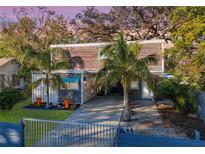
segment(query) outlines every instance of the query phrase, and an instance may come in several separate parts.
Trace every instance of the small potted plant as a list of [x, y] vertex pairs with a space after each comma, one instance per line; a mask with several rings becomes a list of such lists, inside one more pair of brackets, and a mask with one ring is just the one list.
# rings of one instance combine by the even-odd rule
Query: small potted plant
[[70, 105], [70, 102], [68, 98], [65, 98], [64, 101], [64, 107], [65, 109], [69, 109]]
[[41, 98], [39, 97], [36, 98], [36, 103], [34, 104], [38, 107], [41, 106], [42, 102]]

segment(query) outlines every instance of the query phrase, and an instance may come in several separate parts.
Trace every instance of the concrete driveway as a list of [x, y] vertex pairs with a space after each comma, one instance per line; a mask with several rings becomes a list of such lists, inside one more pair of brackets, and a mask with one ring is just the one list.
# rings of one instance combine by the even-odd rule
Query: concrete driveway
[[67, 119], [65, 121], [70, 121], [82, 122], [97, 123], [106, 124], [117, 125], [119, 124], [123, 109], [122, 97], [121, 96], [117, 96], [114, 95], [110, 96], [97, 96], [89, 101], [85, 104], [83, 105], [77, 110]]
[[109, 147], [115, 145], [115, 141], [117, 126], [120, 122], [121, 117], [123, 109], [122, 97], [118, 96], [97, 96], [82, 106], [77, 110], [68, 118], [61, 123], [58, 124], [58, 127], [49, 132], [40, 140], [33, 146], [42, 146], [53, 147], [58, 146], [62, 147], [63, 146], [67, 146], [72, 147], [70, 146], [80, 147], [84, 146], [89, 147]]

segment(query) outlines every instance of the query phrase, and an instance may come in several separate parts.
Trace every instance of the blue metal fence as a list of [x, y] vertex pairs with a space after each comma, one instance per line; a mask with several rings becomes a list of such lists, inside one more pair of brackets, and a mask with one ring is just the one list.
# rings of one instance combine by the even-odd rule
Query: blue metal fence
[[133, 133], [132, 131], [127, 130], [123, 129], [119, 126], [108, 125], [104, 124], [88, 123], [78, 123], [74, 121], [61, 121], [45, 120], [25, 118], [24, 120], [25, 146], [46, 147], [67, 147], [65, 146], [72, 147], [110, 147], [114, 146], [121, 147], [205, 147], [205, 141], [185, 139], [181, 139], [165, 137], [161, 137], [151, 136]]
[[23, 123], [14, 124], [10, 123], [5, 123], [1, 122], [0, 125], [0, 147], [20, 147], [24, 146], [24, 138]]
[[205, 147], [205, 141], [196, 140], [184, 139], [180, 139], [164, 137], [148, 136], [149, 135], [136, 134], [129, 132], [125, 132], [122, 128], [118, 127], [117, 134], [117, 140], [116, 146], [121, 147]]
[[26, 146], [45, 147], [67, 147], [65, 146], [72, 147], [106, 147], [115, 146], [115, 139], [117, 130], [117, 126], [108, 125], [104, 124], [88, 123], [79, 123], [72, 121], [61, 121], [43, 120], [26, 118], [22, 121], [24, 121], [25, 127], [25, 142]]

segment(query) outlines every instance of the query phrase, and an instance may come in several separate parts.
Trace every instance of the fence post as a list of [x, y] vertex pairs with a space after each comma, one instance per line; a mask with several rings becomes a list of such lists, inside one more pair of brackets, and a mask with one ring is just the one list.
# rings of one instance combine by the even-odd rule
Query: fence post
[[195, 140], [200, 140], [200, 132], [199, 131], [195, 130]]
[[118, 140], [119, 136], [118, 138], [120, 132], [119, 129], [120, 131], [120, 126], [117, 127], [117, 128], [115, 140], [115, 147], [118, 147]]
[[21, 127], [21, 146], [24, 147], [25, 146], [25, 142], [24, 129], [25, 128], [24, 119], [22, 118], [20, 123]]

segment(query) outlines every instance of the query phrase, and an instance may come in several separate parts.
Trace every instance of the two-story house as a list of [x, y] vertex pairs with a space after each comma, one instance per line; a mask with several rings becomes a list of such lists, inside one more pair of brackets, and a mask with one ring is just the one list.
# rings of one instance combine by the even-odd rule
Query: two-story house
[[[52, 73], [60, 73], [63, 80], [66, 84], [66, 89], [60, 88], [62, 89], [57, 89], [53, 86], [50, 86], [50, 95], [49, 93], [50, 98], [49, 100], [54, 104], [61, 102], [63, 102], [64, 98], [68, 97], [72, 97], [75, 102], [81, 104], [81, 105], [90, 99], [96, 96], [97, 92], [99, 89], [92, 84], [92, 80], [94, 76], [99, 70], [102, 66], [102, 60], [107, 57], [101, 56], [100, 52], [105, 45], [109, 44], [109, 42], [105, 43], [92, 43], [70, 44], [61, 44], [51, 45], [50, 47], [54, 50], [58, 48], [63, 48], [64, 50], [69, 52], [70, 56], [71, 68], [64, 70], [57, 70]], [[142, 57], [154, 53], [160, 56], [160, 60], [157, 65], [148, 66], [151, 72], [160, 75], [158, 76], [163, 76], [164, 70], [164, 60], [162, 54], [166, 45], [165, 40], [146, 40], [142, 41], [137, 41], [142, 47], [140, 55]], [[144, 81], [132, 80], [131, 91], [133, 97], [140, 98], [152, 98], [152, 92], [146, 85]], [[36, 98], [39, 97], [46, 103], [46, 88], [43, 83], [33, 90], [32, 95], [32, 101], [35, 102]], [[43, 77], [43, 75], [37, 72], [33, 72], [32, 77], [33, 82], [38, 79]], [[115, 86], [120, 87], [121, 86]]]

